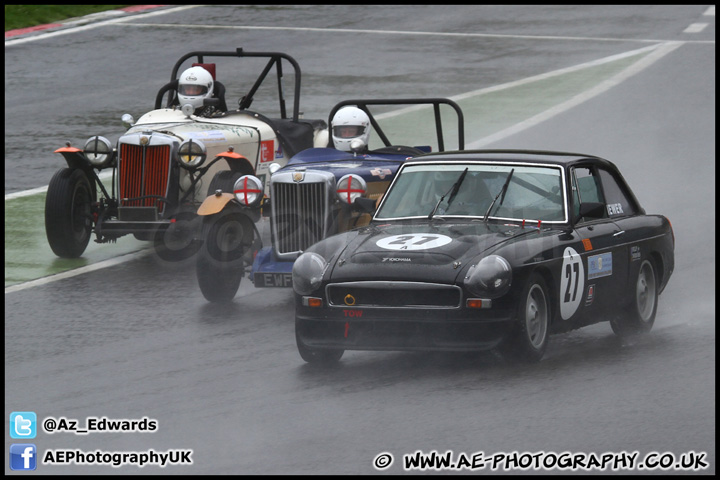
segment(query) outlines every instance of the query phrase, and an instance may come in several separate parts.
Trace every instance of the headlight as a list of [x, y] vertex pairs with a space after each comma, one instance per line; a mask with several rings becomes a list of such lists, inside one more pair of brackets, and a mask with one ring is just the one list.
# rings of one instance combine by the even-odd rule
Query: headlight
[[113, 151], [112, 145], [107, 138], [100, 136], [94, 136], [86, 141], [83, 151], [86, 157], [93, 167], [98, 168], [103, 168], [109, 164], [113, 157], [112, 153]]
[[354, 174], [349, 174], [344, 176], [338, 181], [336, 193], [341, 201], [348, 204], [352, 204], [355, 200], [355, 199], [363, 196], [367, 190], [367, 184], [363, 178]]
[[235, 183], [233, 189], [233, 193], [236, 199], [241, 205], [251, 207], [259, 204], [263, 197], [263, 186], [261, 180], [254, 176], [250, 175], [246, 175], [239, 178]]
[[308, 295], [318, 289], [322, 282], [323, 274], [327, 267], [327, 263], [323, 257], [313, 252], [306, 252], [299, 256], [294, 263], [292, 270], [292, 274], [293, 288], [295, 292], [301, 295]]
[[190, 170], [194, 170], [203, 164], [207, 156], [207, 152], [206, 148], [202, 142], [190, 139], [182, 143], [179, 148], [179, 164], [184, 168]]
[[511, 285], [512, 274], [511, 267], [508, 261], [502, 257], [497, 255], [489, 255], [481, 260], [478, 264], [470, 268], [464, 280], [465, 285], [469, 291], [476, 295], [481, 296], [499, 297], [505, 294]]

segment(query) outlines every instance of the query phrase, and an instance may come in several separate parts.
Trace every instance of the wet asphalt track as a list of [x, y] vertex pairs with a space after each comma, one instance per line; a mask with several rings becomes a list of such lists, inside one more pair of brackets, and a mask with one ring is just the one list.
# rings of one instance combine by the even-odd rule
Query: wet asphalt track
[[[6, 194], [44, 186], [62, 161], [50, 152], [69, 139], [80, 144], [89, 134], [120, 132], [119, 115], [127, 111], [139, 116], [147, 108], [176, 58], [189, 50], [235, 48], [282, 51], [294, 55], [303, 69], [303, 100], [306, 116], [322, 118], [336, 101], [355, 96], [454, 96], [551, 72], [653, 45], [662, 45], [619, 77], [592, 70], [575, 97], [557, 101], [557, 115], [538, 114], [528, 103], [538, 104], [551, 86], [535, 83], [536, 101], [515, 106], [532, 120], [511, 136], [499, 119], [516, 112], [495, 109], [481, 98], [460, 105], [483, 128], [466, 132], [469, 142], [495, 137], [492, 147], [557, 149], [594, 153], [617, 163], [648, 213], [662, 212], [672, 220], [676, 237], [676, 271], [661, 299], [652, 334], [630, 345], [619, 342], [605, 323], [552, 338], [546, 358], [538, 365], [520, 367], [507, 364], [491, 354], [455, 355], [349, 352], [335, 370], [317, 370], [303, 364], [294, 347], [291, 294], [285, 290], [257, 290], [245, 281], [232, 306], [208, 305], [197, 288], [191, 263], [169, 266], [149, 254], [126, 263], [5, 294], [5, 377], [6, 433], [10, 411], [36, 411], [39, 418], [153, 418], [160, 424], [156, 433], [40, 434], [34, 441], [41, 453], [54, 449], [93, 451], [192, 450], [193, 466], [38, 466], [41, 474], [192, 473], [373, 474], [373, 459], [383, 451], [395, 456], [388, 473], [403, 473], [402, 455], [417, 452], [485, 453], [510, 452], [636, 453], [705, 454], [709, 474], [715, 471], [715, 257], [713, 234], [715, 215], [715, 21], [704, 6], [566, 7], [313, 7], [261, 8], [216, 6], [177, 11], [6, 45]], [[710, 24], [697, 34], [683, 31], [697, 22]], [[6, 453], [14, 442], [6, 435]]]

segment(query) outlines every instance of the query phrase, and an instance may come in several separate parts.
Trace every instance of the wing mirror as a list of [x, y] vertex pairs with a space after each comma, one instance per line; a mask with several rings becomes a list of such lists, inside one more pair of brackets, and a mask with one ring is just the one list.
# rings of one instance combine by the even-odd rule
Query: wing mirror
[[363, 140], [359, 138], [356, 138], [350, 141], [350, 148], [354, 155], [356, 155], [360, 152], [364, 151], [366, 149], [367, 145]]
[[579, 210], [579, 218], [603, 218], [605, 215], [605, 204], [596, 202], [587, 202], [581, 204]]
[[121, 120], [122, 123], [125, 128], [128, 129], [133, 126], [134, 122], [135, 123], [134, 119], [132, 115], [128, 113], [126, 113], [122, 115]]

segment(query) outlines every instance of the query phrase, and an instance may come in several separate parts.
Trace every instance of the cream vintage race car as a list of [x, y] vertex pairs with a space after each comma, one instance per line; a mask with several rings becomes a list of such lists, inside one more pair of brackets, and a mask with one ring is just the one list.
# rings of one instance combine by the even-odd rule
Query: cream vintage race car
[[[269, 176], [269, 164], [285, 165], [293, 155], [308, 148], [326, 146], [328, 141], [327, 124], [324, 120], [300, 119], [300, 96], [301, 72], [298, 63], [287, 54], [272, 52], [247, 52], [238, 47], [235, 51], [195, 51], [182, 56], [172, 68], [171, 81], [158, 90], [154, 109], [135, 120], [127, 113], [121, 118], [127, 129], [114, 146], [106, 137], [96, 135], [89, 138], [82, 149], [67, 144], [55, 152], [62, 154], [68, 166], [56, 173], [50, 182], [46, 199], [45, 222], [48, 241], [54, 253], [62, 258], [74, 258], [83, 255], [93, 232], [97, 243], [115, 242], [119, 237], [130, 234], [141, 240], [152, 241], [160, 258], [167, 260], [180, 260], [194, 255], [201, 244], [201, 222], [195, 214], [203, 199], [218, 189], [231, 189], [237, 179], [244, 175], [252, 175], [262, 180]], [[180, 73], [193, 66], [200, 66], [213, 76], [214, 96], [205, 100], [201, 111], [179, 101], [178, 87]], [[241, 81], [242, 86], [233, 88], [231, 82], [252, 66], [260, 67], [266, 62], [254, 82]], [[292, 108], [288, 113], [282, 81], [287, 76], [294, 81]], [[255, 99], [262, 108], [267, 108], [265, 116], [249, 109]], [[108, 186], [99, 175], [104, 169], [113, 172]], [[237, 99], [237, 109], [226, 108], [232, 97]]]

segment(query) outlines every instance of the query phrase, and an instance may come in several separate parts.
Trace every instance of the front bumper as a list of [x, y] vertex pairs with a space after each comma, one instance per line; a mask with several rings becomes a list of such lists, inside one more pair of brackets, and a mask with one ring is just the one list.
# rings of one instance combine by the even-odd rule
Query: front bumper
[[171, 220], [142, 221], [133, 221], [105, 220], [99, 229], [105, 235], [123, 235], [137, 233], [147, 233], [167, 230], [173, 223]]
[[347, 307], [309, 307], [302, 304], [302, 297], [296, 295], [296, 332], [299, 340], [308, 347], [353, 350], [478, 351], [492, 349], [504, 339], [512, 325], [514, 316], [509, 308], [473, 309], [463, 307], [452, 309], [371, 309]]
[[93, 230], [101, 241], [116, 238], [130, 234], [146, 235], [161, 232], [170, 232], [174, 235], [200, 237], [203, 217], [198, 216], [191, 210], [180, 210], [173, 212], [171, 217], [159, 218], [155, 207], [142, 207], [124, 208], [120, 207], [118, 218], [113, 217], [105, 218], [101, 215]]
[[253, 262], [250, 278], [257, 288], [279, 287], [286, 288], [292, 288], [292, 268], [295, 261], [280, 260], [275, 257], [272, 247], [263, 247], [257, 254]]

